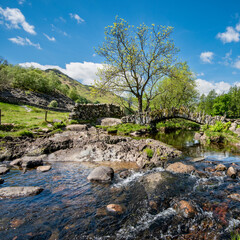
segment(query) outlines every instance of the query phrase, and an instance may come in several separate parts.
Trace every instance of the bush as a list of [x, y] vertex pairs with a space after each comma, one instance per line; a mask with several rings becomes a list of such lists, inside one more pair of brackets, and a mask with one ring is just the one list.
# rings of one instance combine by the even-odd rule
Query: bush
[[152, 149], [148, 148], [147, 148], [143, 150], [145, 151], [143, 152], [146, 152], [148, 157], [151, 158], [152, 158], [153, 154], [154, 153]]
[[54, 100], [50, 102], [48, 106], [49, 107], [55, 108], [58, 107], [58, 104], [56, 100]]

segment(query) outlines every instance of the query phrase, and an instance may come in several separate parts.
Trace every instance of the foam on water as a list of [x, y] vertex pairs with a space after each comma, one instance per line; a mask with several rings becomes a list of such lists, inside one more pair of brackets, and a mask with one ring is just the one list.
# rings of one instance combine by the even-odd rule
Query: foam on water
[[145, 230], [153, 223], [157, 220], [162, 219], [168, 218], [173, 216], [177, 213], [176, 212], [173, 208], [169, 208], [161, 212], [156, 215], [153, 215], [149, 213], [145, 213], [141, 218], [135, 225], [136, 226], [131, 226], [131, 225], [124, 228], [120, 229], [116, 235], [118, 236], [116, 237], [121, 237], [125, 239], [128, 239], [134, 237], [135, 235], [141, 231]]

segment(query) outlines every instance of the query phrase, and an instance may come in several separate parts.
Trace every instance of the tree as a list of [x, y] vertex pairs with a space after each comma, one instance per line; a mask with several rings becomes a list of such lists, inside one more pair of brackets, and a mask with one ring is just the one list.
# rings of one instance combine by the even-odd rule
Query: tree
[[173, 27], [157, 26], [153, 24], [149, 27], [144, 24], [142, 24], [135, 29], [134, 26], [130, 26], [124, 19], [119, 19], [118, 16], [112, 26], [105, 27], [105, 40], [101, 46], [95, 51], [101, 56], [105, 58], [105, 63], [103, 68], [98, 71], [99, 80], [95, 81], [98, 88], [106, 90], [110, 90], [119, 93], [123, 93], [130, 92], [138, 99], [138, 111], [142, 113], [143, 103], [143, 95], [149, 102], [159, 94], [156, 90], [156, 85], [162, 78], [168, 74], [174, 61], [175, 61], [174, 56], [177, 51], [170, 36], [173, 30]]
[[[196, 89], [196, 84], [194, 75], [189, 68], [186, 62], [182, 62], [184, 63], [179, 63], [174, 66], [170, 72], [170, 76], [165, 78], [159, 83], [157, 91], [161, 94], [153, 100], [153, 106], [156, 108], [162, 107], [163, 108], [168, 108], [168, 109], [173, 107], [178, 108], [183, 105], [190, 108], [195, 104], [198, 93]], [[146, 106], [148, 109], [148, 101]]]

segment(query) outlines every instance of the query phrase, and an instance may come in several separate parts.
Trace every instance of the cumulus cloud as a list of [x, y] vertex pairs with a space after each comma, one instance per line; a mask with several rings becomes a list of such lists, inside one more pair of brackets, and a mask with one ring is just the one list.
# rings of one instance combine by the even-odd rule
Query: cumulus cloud
[[70, 77], [79, 81], [84, 84], [88, 85], [92, 85], [94, 82], [94, 80], [98, 79], [97, 75], [96, 75], [98, 68], [102, 68], [102, 64], [90, 62], [82, 62], [84, 63], [76, 62], [71, 62], [68, 64], [66, 64], [65, 68], [62, 68], [58, 66], [50, 65], [42, 65], [38, 63], [34, 62], [27, 62], [23, 63], [18, 64], [23, 67], [31, 67], [38, 68], [44, 70], [48, 69], [52, 69], [54, 68], [59, 70]]
[[212, 61], [214, 54], [213, 52], [207, 51], [208, 52], [203, 52], [200, 54], [200, 58], [202, 62], [207, 63], [212, 63]]
[[49, 37], [47, 34], [43, 33], [44, 36], [50, 41], [55, 41], [57, 40], [53, 37]]
[[237, 57], [239, 58], [235, 61], [234, 66], [235, 68], [240, 69], [240, 57]]
[[[204, 94], [207, 95], [211, 90], [215, 90], [216, 92], [216, 93], [220, 94], [228, 91], [232, 85], [231, 84], [224, 82], [223, 81], [215, 83], [204, 80], [199, 78], [195, 80], [197, 84], [197, 88], [200, 94]], [[233, 84], [234, 85], [238, 85], [239, 87], [240, 83], [238, 82], [237, 82]]]
[[28, 38], [24, 38], [17, 36], [19, 37], [13, 38], [9, 38], [10, 41], [18, 45], [24, 46], [27, 45], [35, 47], [40, 50], [41, 50], [40, 44], [38, 43], [32, 43]]
[[238, 42], [240, 41], [240, 23], [238, 24], [237, 24], [235, 28], [230, 26], [226, 28], [226, 31], [222, 33], [218, 33], [217, 35], [217, 39], [218, 37], [225, 45], [225, 43]]
[[81, 18], [78, 14], [74, 14], [70, 13], [70, 15], [69, 13], [70, 17], [76, 20], [77, 20], [78, 25], [80, 23], [86, 22], [84, 20], [84, 19]]
[[0, 7], [0, 16], [2, 17], [3, 21], [2, 21], [8, 28], [12, 28], [19, 29], [22, 27], [25, 31], [31, 34], [35, 35], [36, 33], [34, 29], [35, 27], [27, 22], [26, 23], [25, 17], [19, 9], [15, 8], [8, 8], [4, 9]]

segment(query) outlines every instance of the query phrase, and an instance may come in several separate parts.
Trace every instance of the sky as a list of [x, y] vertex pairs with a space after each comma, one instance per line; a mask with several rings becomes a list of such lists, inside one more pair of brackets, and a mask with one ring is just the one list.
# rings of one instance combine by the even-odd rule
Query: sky
[[201, 93], [207, 94], [210, 90], [214, 89], [219, 93], [227, 92], [231, 86], [240, 85], [240, 0], [203, 0], [199, 1], [187, 0], [130, 0], [80, 0], [76, 1], [70, 0], [1, 0], [0, 5], [0, 56], [6, 59], [12, 64], [18, 64], [24, 67], [34, 66], [43, 69], [56, 68], [73, 78], [85, 84], [93, 84], [98, 69], [105, 60], [96, 54], [94, 49], [103, 43], [105, 27], [113, 24], [117, 15], [136, 27], [143, 23], [150, 26], [151, 24], [169, 26], [174, 28], [172, 36], [175, 44], [179, 49], [178, 61], [186, 61], [195, 75], [198, 88]]

